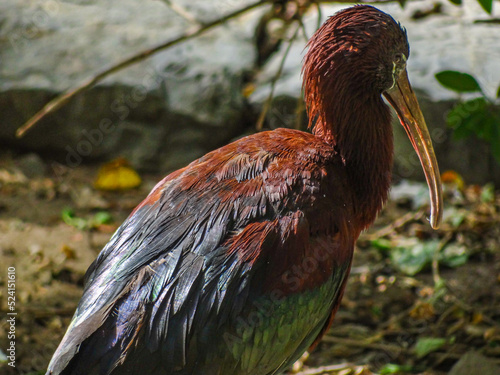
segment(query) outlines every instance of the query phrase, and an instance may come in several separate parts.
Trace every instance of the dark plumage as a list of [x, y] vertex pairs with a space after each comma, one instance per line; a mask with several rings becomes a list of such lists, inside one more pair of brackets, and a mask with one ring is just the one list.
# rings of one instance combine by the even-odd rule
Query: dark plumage
[[440, 184], [437, 166], [424, 122], [406, 78], [405, 64], [409, 49], [404, 30], [388, 15], [370, 6], [357, 6], [337, 13], [326, 22], [311, 39], [303, 70], [305, 96], [313, 134], [287, 129], [279, 129], [246, 137], [210, 153], [163, 179], [120, 227], [87, 272], [84, 293], [67, 332], [49, 365], [48, 374], [148, 374], [261, 375], [281, 373], [322, 336], [331, 323], [341, 300], [350, 267], [355, 242], [361, 231], [371, 224], [387, 197], [390, 181], [393, 148], [390, 111], [380, 95], [385, 94], [396, 109], [420, 156], [431, 188], [432, 203], [431, 224], [437, 226], [440, 216]]

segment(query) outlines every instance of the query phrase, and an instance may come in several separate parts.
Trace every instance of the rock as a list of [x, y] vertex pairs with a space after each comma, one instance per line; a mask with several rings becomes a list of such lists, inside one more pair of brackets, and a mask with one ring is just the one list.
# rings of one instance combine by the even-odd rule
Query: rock
[[[142, 3], [132, 0], [51, 1], [22, 0], [14, 2], [3, 2], [0, 6], [0, 61], [0, 111], [3, 115], [0, 141], [8, 146], [32, 150], [55, 157], [71, 168], [94, 159], [111, 159], [122, 154], [140, 169], [169, 170], [185, 165], [193, 159], [223, 144], [240, 133], [245, 126], [245, 99], [242, 94], [243, 80], [246, 71], [251, 69], [254, 61], [253, 28], [258, 19], [258, 13], [254, 12], [229, 22], [192, 40], [182, 43], [147, 60], [111, 76], [92, 90], [76, 97], [63, 108], [40, 123], [20, 141], [14, 137], [15, 130], [54, 97], [126, 57], [174, 38], [189, 29], [189, 22], [160, 1]], [[175, 1], [202, 21], [212, 20], [243, 5], [246, 1], [232, 2], [221, 0], [212, 2]]]
[[469, 375], [473, 374], [490, 375], [496, 375], [500, 374], [500, 367], [496, 365], [494, 361], [476, 352], [472, 351], [467, 353], [456, 363], [448, 374], [449, 375]]
[[47, 167], [43, 160], [37, 154], [31, 153], [20, 157], [16, 159], [16, 165], [27, 178], [39, 177], [43, 177], [47, 172]]

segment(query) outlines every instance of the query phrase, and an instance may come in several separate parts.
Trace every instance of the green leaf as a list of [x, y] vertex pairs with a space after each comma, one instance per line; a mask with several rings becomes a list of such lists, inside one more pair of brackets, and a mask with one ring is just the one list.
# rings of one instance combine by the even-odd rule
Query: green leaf
[[468, 212], [467, 210], [463, 209], [459, 209], [453, 206], [449, 206], [451, 207], [446, 207], [443, 211], [443, 216], [442, 221], [451, 224], [452, 227], [455, 228], [459, 227], [463, 222], [465, 219]]
[[496, 97], [499, 98], [500, 98], [500, 84], [497, 90]]
[[485, 120], [491, 116], [488, 110], [488, 103], [485, 98], [481, 97], [458, 103], [448, 112], [446, 120], [448, 126], [454, 129], [454, 139], [463, 139], [475, 135], [479, 136], [483, 129]]
[[448, 126], [454, 129], [453, 135], [455, 139], [462, 139], [474, 135], [483, 140], [489, 143], [492, 154], [500, 164], [500, 107], [489, 102], [483, 97], [479, 97], [474, 99], [459, 103], [448, 112], [446, 120]]
[[457, 228], [461, 225], [464, 220], [466, 216], [466, 213], [463, 211], [459, 211], [455, 216], [450, 219], [450, 222], [453, 228]]
[[478, 0], [479, 3], [484, 10], [489, 14], [491, 14], [492, 10], [492, 4], [493, 0]]
[[435, 74], [435, 78], [439, 81], [440, 84], [449, 89], [459, 92], [481, 92], [481, 88], [475, 78], [468, 74], [456, 71], [447, 70]]
[[370, 242], [371, 246], [372, 246], [377, 249], [382, 251], [386, 251], [392, 249], [393, 246], [391, 241], [383, 238], [379, 238], [375, 239]]
[[415, 346], [414, 351], [418, 358], [422, 358], [430, 353], [438, 350], [446, 344], [447, 340], [444, 338], [420, 337]]
[[481, 193], [480, 197], [482, 202], [487, 203], [493, 203], [495, 199], [494, 185], [493, 183], [489, 183], [485, 185], [484, 185], [481, 191]]
[[111, 222], [112, 221], [112, 217], [111, 214], [105, 211], [101, 211], [97, 213], [93, 216], [92, 223], [95, 227], [96, 226], [103, 224], [107, 224]]
[[457, 140], [464, 139], [468, 138], [474, 135], [474, 131], [473, 131], [466, 126], [461, 126], [456, 128], [455, 127], [453, 134], [453, 139]]
[[450, 2], [456, 5], [460, 5], [462, 4], [462, 0], [449, 0]]
[[75, 227], [78, 229], [82, 230], [87, 228], [87, 224], [88, 224], [86, 220], [82, 218], [75, 217], [74, 212], [71, 208], [64, 208], [61, 215], [62, 216], [62, 220], [67, 224]]
[[485, 111], [480, 118], [477, 128], [477, 133], [478, 138], [488, 141], [493, 141], [494, 134], [496, 125], [496, 121], [490, 112]]
[[451, 243], [443, 249], [443, 250], [440, 254], [439, 261], [445, 265], [449, 267], [454, 268], [464, 265], [467, 261], [469, 256], [467, 248], [463, 245], [455, 243]]
[[431, 263], [439, 246], [439, 241], [437, 240], [422, 242], [414, 238], [411, 242], [396, 248], [390, 253], [391, 260], [394, 266], [402, 272], [408, 275], [413, 276], [423, 269], [426, 265]]
[[372, 306], [371, 309], [372, 314], [377, 317], [381, 317], [382, 313], [382, 310], [380, 306]]
[[389, 363], [387, 364], [386, 364], [379, 370], [379, 374], [382, 375], [389, 375], [405, 373], [413, 371], [413, 367], [408, 365], [401, 365]]

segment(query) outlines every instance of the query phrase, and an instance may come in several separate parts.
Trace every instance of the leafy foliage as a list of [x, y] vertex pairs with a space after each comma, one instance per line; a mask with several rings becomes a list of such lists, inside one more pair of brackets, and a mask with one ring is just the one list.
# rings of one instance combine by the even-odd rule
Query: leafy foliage
[[466, 73], [457, 72], [457, 71], [446, 70], [440, 72], [435, 75], [436, 79], [445, 87], [458, 92], [480, 92], [481, 90], [480, 86], [474, 77]]
[[[489, 14], [493, 13], [492, 12], [492, 8], [493, 0], [477, 0], [478, 2], [485, 11]], [[462, 0], [448, 0], [452, 3], [456, 5], [460, 5], [462, 4]]]
[[421, 241], [415, 238], [404, 241], [390, 252], [390, 257], [393, 265], [402, 272], [408, 275], [412, 276], [418, 273], [435, 259], [441, 263], [449, 267], [457, 267], [465, 264], [469, 256], [467, 249], [462, 245], [453, 243], [443, 248], [439, 240]]
[[112, 221], [112, 217], [108, 212], [104, 211], [97, 212], [94, 216], [88, 219], [82, 218], [76, 216], [73, 209], [69, 208], [64, 208], [61, 214], [62, 220], [67, 224], [81, 230], [86, 230], [96, 228], [101, 225], [110, 223]]
[[400, 365], [392, 363], [387, 363], [389, 364], [385, 364], [379, 371], [379, 375], [388, 375], [405, 373], [409, 372], [413, 370], [412, 366], [406, 365]]
[[[469, 74], [460, 72], [447, 70], [440, 72], [435, 75], [440, 84], [449, 89], [461, 93], [481, 93], [480, 97], [458, 103], [448, 114], [446, 120], [448, 126], [454, 129], [454, 136], [457, 140], [474, 136], [489, 143], [491, 151], [496, 160], [500, 163], [500, 107], [488, 98], [487, 98], [476, 79]], [[497, 98], [500, 98], [500, 86], [497, 91]]]
[[414, 349], [416, 354], [418, 358], [422, 358], [426, 356], [426, 355], [430, 353], [438, 350], [442, 347], [447, 343], [447, 339], [443, 338], [424, 337], [420, 337], [417, 342]]
[[489, 14], [491, 14], [492, 10], [492, 6], [493, 0], [478, 0], [479, 3], [484, 10]]

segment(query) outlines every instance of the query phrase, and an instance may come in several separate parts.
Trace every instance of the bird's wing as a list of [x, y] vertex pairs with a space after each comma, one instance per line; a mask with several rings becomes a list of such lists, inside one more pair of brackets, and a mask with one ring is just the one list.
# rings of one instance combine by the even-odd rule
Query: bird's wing
[[[274, 247], [279, 235], [276, 220], [287, 213], [288, 198], [297, 186], [295, 176], [282, 174], [287, 152], [268, 150], [254, 137], [245, 142], [237, 142], [215, 151], [170, 175], [160, 182], [117, 231], [87, 272], [84, 293], [68, 330], [49, 366], [48, 374], [59, 374], [77, 363], [75, 357], [85, 358], [89, 369], [89, 361], [98, 361], [100, 369], [107, 368], [108, 372], [124, 361], [129, 351], [136, 343], [139, 333], [152, 353], [161, 349], [163, 361], [173, 366], [182, 367], [186, 360], [186, 350], [190, 336], [196, 327], [202, 328], [215, 315], [219, 325], [230, 315], [237, 316], [248, 296], [250, 279], [257, 269], [255, 260], [264, 247]], [[308, 170], [307, 182], [301, 181], [300, 194], [304, 189], [315, 190], [308, 183], [314, 179]]]

